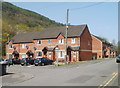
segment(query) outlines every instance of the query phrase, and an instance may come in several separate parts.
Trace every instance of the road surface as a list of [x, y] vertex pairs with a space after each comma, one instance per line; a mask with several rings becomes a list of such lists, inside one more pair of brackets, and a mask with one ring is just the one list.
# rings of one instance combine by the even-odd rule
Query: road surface
[[[13, 79], [9, 79], [5, 76], [4, 78], [3, 76], [3, 84], [9, 86], [98, 86], [99, 88], [103, 88], [107, 86], [118, 86], [118, 65], [115, 61], [115, 59], [105, 59], [101, 60], [97, 60], [84, 62], [76, 64], [63, 66], [36, 66], [32, 65], [30, 66], [26, 66], [14, 65], [7, 68], [7, 71], [10, 73], [19, 74], [17, 79], [15, 79], [12, 77]], [[21, 80], [26, 78], [26, 80], [20, 81], [19, 79], [19, 75], [21, 79]], [[11, 83], [6, 84], [6, 81], [9, 82], [9, 80], [11, 80]], [[21, 76], [20, 75], [20, 74], [24, 74], [22, 73], [27, 74], [26, 77], [25, 75]], [[27, 75], [28, 75], [29, 78], [27, 80]], [[12, 80], [16, 81], [12, 83]]]

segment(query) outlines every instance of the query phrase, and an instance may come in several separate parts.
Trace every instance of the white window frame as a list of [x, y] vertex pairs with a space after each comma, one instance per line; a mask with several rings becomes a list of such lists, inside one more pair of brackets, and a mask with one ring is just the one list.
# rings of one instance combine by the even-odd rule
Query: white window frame
[[39, 45], [43, 43], [42, 42], [41, 40], [37, 40], [37, 44]]
[[[22, 54], [22, 58], [27, 58], [26, 57], [26, 54]], [[25, 57], [23, 57], [23, 56], [24, 56]]]
[[64, 58], [65, 56], [65, 51], [58, 51], [58, 58]]
[[[8, 48], [11, 49], [13, 48], [12, 44], [9, 44], [8, 43]], [[11, 47], [9, 46], [11, 45]]]
[[51, 57], [52, 56], [52, 52], [48, 52], [48, 56]]
[[73, 51], [73, 57], [76, 57], [77, 53], [77, 51]]
[[64, 39], [62, 38], [58, 40], [59, 44], [64, 44]]
[[26, 48], [26, 44], [22, 44], [22, 48]]
[[71, 43], [74, 44], [75, 44], [76, 40], [75, 42], [75, 38], [71, 38]]
[[13, 53], [9, 54], [8, 55], [8, 59], [10, 59], [10, 55], [11, 55], [11, 58], [13, 58], [12, 54]]

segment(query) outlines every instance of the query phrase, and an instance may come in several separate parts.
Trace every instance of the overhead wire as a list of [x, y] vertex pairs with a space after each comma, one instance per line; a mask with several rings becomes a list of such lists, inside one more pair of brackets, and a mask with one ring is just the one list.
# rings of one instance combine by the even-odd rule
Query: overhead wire
[[89, 5], [78, 8], [76, 8], [68, 9], [71, 11], [82, 9], [88, 8], [91, 7], [102, 4], [105, 2], [100, 2], [98, 3]]

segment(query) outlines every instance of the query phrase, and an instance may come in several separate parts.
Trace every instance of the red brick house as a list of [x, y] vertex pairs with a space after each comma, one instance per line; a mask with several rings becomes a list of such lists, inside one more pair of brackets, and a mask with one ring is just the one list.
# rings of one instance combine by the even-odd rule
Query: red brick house
[[94, 35], [91, 35], [92, 39], [92, 51], [93, 57], [98, 58], [112, 57], [115, 57], [116, 56], [116, 52], [113, 48], [113, 45], [107, 41], [106, 40]]
[[[39, 32], [35, 32], [23, 33], [15, 35], [6, 45], [6, 57], [8, 58], [12, 58], [10, 57], [21, 59], [25, 57], [31, 57], [35, 58], [46, 57], [55, 61], [57, 58], [60, 61], [64, 61], [65, 59], [65, 27], [57, 27], [55, 28], [49, 28], [45, 30]], [[68, 36], [67, 43], [68, 41], [67, 48], [67, 56], [68, 61], [72, 62], [73, 61], [91, 60], [92, 58], [92, 40], [91, 35], [87, 26], [88, 25], [78, 25], [76, 26], [69, 26], [68, 31]]]

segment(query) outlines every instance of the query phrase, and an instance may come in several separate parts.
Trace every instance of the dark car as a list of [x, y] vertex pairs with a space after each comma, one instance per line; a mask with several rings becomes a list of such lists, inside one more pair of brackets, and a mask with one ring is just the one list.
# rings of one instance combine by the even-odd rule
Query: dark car
[[48, 65], [52, 65], [53, 64], [53, 60], [51, 60], [47, 58], [43, 57], [44, 58], [40, 58], [35, 60], [34, 61], [35, 66], [42, 65], [40, 66]]
[[120, 63], [120, 55], [118, 55], [117, 59], [116, 57], [116, 62], [119, 63]]
[[29, 64], [33, 65], [34, 63], [34, 59], [30, 57], [29, 60]]
[[34, 63], [34, 59], [32, 58], [22, 58], [21, 63], [22, 66], [27, 65], [33, 65]]
[[18, 59], [12, 59], [14, 65], [15, 64], [20, 64], [20, 60]]

